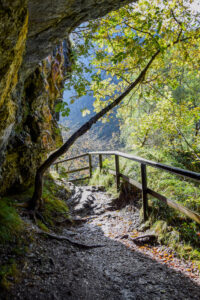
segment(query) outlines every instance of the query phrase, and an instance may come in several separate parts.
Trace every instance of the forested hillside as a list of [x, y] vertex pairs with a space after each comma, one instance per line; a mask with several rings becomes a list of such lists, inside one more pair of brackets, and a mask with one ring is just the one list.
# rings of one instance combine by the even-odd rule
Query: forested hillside
[[[67, 107], [70, 111], [67, 116], [63, 116], [60, 113], [60, 118], [59, 122], [63, 130], [63, 136], [64, 142], [69, 135], [92, 117], [95, 113], [93, 104], [95, 100], [92, 92], [87, 91], [86, 95], [80, 96], [75, 102], [73, 97], [76, 97], [76, 92], [73, 87], [69, 83], [67, 79], [66, 84], [67, 86], [64, 91], [63, 98], [64, 102], [67, 103]], [[91, 139], [90, 143], [91, 149], [89, 147], [88, 150], [92, 150], [92, 140], [97, 138], [100, 145], [101, 143], [101, 147], [105, 147], [108, 149], [113, 146], [122, 147], [121, 141], [119, 138], [119, 121], [117, 116], [117, 112], [116, 110], [112, 112], [112, 116], [109, 120], [109, 122], [103, 122], [99, 121], [92, 127], [89, 133]], [[84, 65], [85, 68], [90, 68], [96, 74], [96, 69], [89, 65], [92, 58], [92, 54], [91, 54], [87, 59], [81, 60], [81, 57], [77, 56], [76, 64]], [[87, 72], [84, 72], [84, 75], [89, 82], [92, 78]], [[112, 140], [114, 143], [114, 139], [118, 142], [112, 145]], [[101, 75], [106, 79], [106, 73]], [[70, 129], [68, 131], [64, 130], [66, 128]], [[77, 34], [73, 33], [72, 37]], [[81, 42], [84, 43], [84, 38]], [[81, 152], [81, 147], [78, 151]], [[83, 141], [84, 137], [81, 142], [84, 143]]]

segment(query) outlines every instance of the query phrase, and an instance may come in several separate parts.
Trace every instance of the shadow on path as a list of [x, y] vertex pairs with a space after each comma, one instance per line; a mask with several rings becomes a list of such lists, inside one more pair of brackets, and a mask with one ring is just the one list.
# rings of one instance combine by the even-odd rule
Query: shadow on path
[[21, 284], [15, 287], [15, 289], [7, 299], [72, 299], [77, 300], [81, 299], [90, 300], [110, 299], [114, 300], [121, 299], [156, 299], [200, 299], [200, 287], [181, 273], [175, 271], [164, 265], [137, 251], [129, 249], [124, 245], [105, 236], [100, 227], [89, 224], [83, 226], [77, 227], [74, 233], [73, 239], [90, 244], [104, 244], [105, 247], [86, 250], [78, 249], [63, 241], [50, 240], [46, 238], [38, 240], [38, 247], [32, 250], [33, 255], [28, 261], [28, 265], [25, 278]]

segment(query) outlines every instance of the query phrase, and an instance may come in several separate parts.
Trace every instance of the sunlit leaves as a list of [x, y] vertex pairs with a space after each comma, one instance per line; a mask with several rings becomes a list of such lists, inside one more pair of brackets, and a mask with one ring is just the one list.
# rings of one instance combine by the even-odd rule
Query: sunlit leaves
[[79, 37], [74, 44], [74, 57], [80, 60], [75, 64], [71, 79], [67, 86], [74, 89], [74, 94], [71, 100], [72, 102], [84, 95], [91, 93], [95, 99], [94, 108], [98, 111], [119, 95], [138, 75], [142, 69], [156, 51], [161, 51], [149, 70], [140, 86], [135, 90], [133, 95], [129, 95], [118, 110], [123, 129], [129, 138], [129, 143], [133, 143], [139, 146], [150, 145], [154, 147], [161, 146], [167, 149], [181, 149], [185, 151], [193, 151], [198, 154], [199, 135], [197, 125], [199, 121], [199, 102], [197, 94], [200, 95], [198, 90], [200, 54], [199, 47], [199, 38], [200, 34], [199, 27], [200, 22], [199, 13], [192, 11], [188, 1], [140, 0], [138, 2], [112, 12], [105, 17], [88, 23], [80, 28]]
[[85, 108], [81, 110], [82, 114], [83, 118], [84, 117], [89, 114], [90, 114], [90, 110], [89, 110], [86, 108]]
[[55, 109], [54, 107], [55, 112], [57, 112], [61, 113], [61, 114], [63, 117], [68, 116], [70, 112], [70, 108], [68, 107], [68, 103], [66, 102], [60, 102], [56, 104]]

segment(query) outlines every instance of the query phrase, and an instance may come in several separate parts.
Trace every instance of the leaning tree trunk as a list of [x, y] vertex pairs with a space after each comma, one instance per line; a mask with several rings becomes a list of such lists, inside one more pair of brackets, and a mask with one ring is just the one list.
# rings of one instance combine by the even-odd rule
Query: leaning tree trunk
[[29, 203], [29, 207], [31, 210], [35, 210], [41, 207], [41, 203], [43, 187], [43, 176], [46, 170], [62, 155], [72, 146], [77, 139], [89, 130], [92, 126], [94, 124], [103, 116], [108, 112], [118, 105], [129, 93], [129, 92], [143, 80], [146, 73], [148, 69], [156, 57], [160, 53], [159, 49], [151, 58], [146, 66], [141, 72], [134, 82], [119, 96], [110, 104], [105, 107], [77, 130], [59, 149], [50, 155], [46, 161], [39, 167], [36, 173], [35, 180], [34, 192], [32, 197]]

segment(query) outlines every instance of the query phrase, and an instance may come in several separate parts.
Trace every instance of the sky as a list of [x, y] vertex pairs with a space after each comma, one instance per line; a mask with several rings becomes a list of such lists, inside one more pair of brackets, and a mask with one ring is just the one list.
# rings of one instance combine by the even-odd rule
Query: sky
[[192, 10], [193, 8], [193, 11], [200, 12], [200, 0], [194, 0], [192, 4], [191, 5]]

